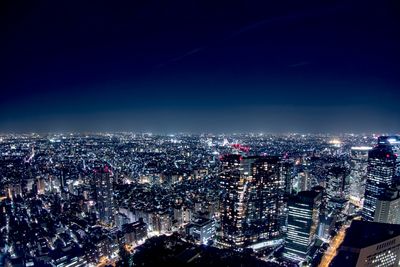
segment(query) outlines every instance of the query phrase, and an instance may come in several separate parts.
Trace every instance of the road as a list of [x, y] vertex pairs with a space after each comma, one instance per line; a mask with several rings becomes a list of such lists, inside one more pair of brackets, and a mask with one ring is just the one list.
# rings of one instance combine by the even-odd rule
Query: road
[[325, 253], [319, 265], [319, 267], [328, 267], [331, 262], [336, 255], [337, 254], [337, 250], [343, 241], [345, 236], [346, 230], [349, 226], [348, 224], [344, 224], [341, 228], [336, 236], [332, 239], [330, 243], [330, 247], [328, 249]]

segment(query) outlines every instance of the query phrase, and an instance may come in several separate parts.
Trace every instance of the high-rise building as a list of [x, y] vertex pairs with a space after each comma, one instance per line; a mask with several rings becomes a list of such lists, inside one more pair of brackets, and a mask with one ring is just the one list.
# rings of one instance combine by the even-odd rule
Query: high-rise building
[[374, 222], [377, 222], [393, 224], [400, 224], [400, 194], [398, 188], [390, 188], [386, 190], [384, 197], [379, 197], [376, 203], [376, 208], [374, 218]]
[[92, 186], [93, 197], [96, 204], [96, 209], [97, 219], [102, 223], [110, 225], [114, 224], [114, 208], [113, 185], [113, 180], [112, 173], [109, 167], [106, 165], [103, 167], [97, 167], [93, 169]]
[[329, 169], [327, 180], [327, 185], [326, 189], [328, 200], [334, 198], [347, 199], [349, 195], [349, 177], [350, 171], [344, 166], [334, 166]]
[[222, 235], [221, 245], [228, 247], [240, 247], [244, 246], [244, 241], [243, 228], [245, 211], [244, 210], [246, 193], [245, 195], [246, 179], [241, 174], [241, 169], [244, 167], [240, 165], [243, 157], [239, 155], [224, 155], [221, 159], [220, 186], [222, 191], [221, 208], [220, 214]]
[[295, 261], [302, 261], [306, 259], [310, 250], [314, 244], [316, 237], [319, 220], [319, 212], [321, 201], [321, 192], [311, 191], [301, 191], [296, 195], [290, 197], [288, 204], [288, 229], [284, 252], [284, 257], [288, 258]]
[[366, 187], [364, 204], [362, 214], [364, 219], [370, 221], [374, 221], [377, 200], [385, 195], [385, 191], [396, 183], [397, 178], [400, 176], [400, 157], [398, 157], [400, 150], [400, 138], [397, 136], [382, 136], [378, 138], [378, 145], [369, 151]]
[[351, 156], [350, 166], [351, 170], [350, 175], [350, 184], [349, 197], [352, 202], [359, 206], [360, 206], [365, 193], [365, 183], [367, 175], [368, 157], [368, 153], [373, 147], [361, 146], [359, 147], [352, 147], [350, 156]]
[[281, 174], [281, 165], [280, 158], [275, 156], [267, 156], [263, 157], [249, 157], [244, 159], [244, 162], [249, 161], [251, 167], [250, 171], [247, 175], [248, 179], [248, 194], [246, 214], [246, 218], [244, 226], [245, 235], [246, 239], [253, 243], [265, 239], [270, 240], [278, 237], [280, 233], [279, 223], [279, 219], [283, 211], [283, 198], [285, 187], [284, 180]]
[[330, 266], [335, 267], [349, 266], [362, 267], [366, 266], [371, 267], [386, 267], [399, 266], [400, 254], [400, 225], [388, 224], [354, 220], [349, 229], [347, 229], [345, 237], [338, 250], [338, 254], [333, 260]]
[[284, 187], [285, 195], [287, 195], [287, 196], [291, 194], [293, 190], [293, 178], [294, 166], [294, 162], [287, 160], [283, 160], [281, 166], [281, 171], [280, 169], [281, 176], [284, 182]]
[[271, 156], [262, 156], [242, 157], [238, 155], [229, 155], [222, 158], [221, 163], [221, 188], [223, 192], [221, 217], [222, 239], [222, 243], [227, 246], [242, 247], [264, 240], [269, 240], [279, 237], [280, 233], [280, 223], [279, 219], [283, 212], [283, 198], [285, 187], [284, 180], [281, 174], [281, 162], [279, 157]]

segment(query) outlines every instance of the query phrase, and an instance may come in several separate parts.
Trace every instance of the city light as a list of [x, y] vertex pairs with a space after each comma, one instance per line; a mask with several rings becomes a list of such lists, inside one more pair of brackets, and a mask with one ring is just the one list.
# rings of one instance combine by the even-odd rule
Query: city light
[[[382, 223], [400, 224], [397, 211], [400, 206], [400, 193], [395, 184], [395, 169], [400, 166], [398, 144], [385, 141], [383, 136], [375, 147], [376, 139], [354, 134], [341, 137], [340, 147], [334, 147], [316, 135], [268, 135], [236, 134], [233, 138], [228, 135], [209, 137], [175, 134], [173, 143], [170, 136], [125, 133], [119, 134], [106, 133], [93, 135], [67, 134], [56, 147], [46, 136], [23, 137], [16, 135], [4, 135], [2, 140], [9, 145], [2, 148], [0, 163], [3, 177], [1, 190], [0, 211], [5, 219], [0, 229], [7, 243], [6, 251], [11, 256], [6, 260], [13, 261], [18, 258], [17, 250], [23, 249], [36, 256], [46, 249], [50, 251], [49, 260], [67, 264], [108, 266], [136, 258], [149, 242], [183, 242], [194, 250], [199, 246], [212, 246], [218, 249], [223, 248], [239, 254], [248, 249], [256, 251], [255, 259], [270, 262], [295, 262], [312, 266], [328, 266], [334, 263], [351, 222], [362, 215], [364, 220]], [[36, 246], [21, 247], [21, 238], [31, 238]], [[226, 138], [241, 141], [232, 145], [223, 145]], [[262, 145], [268, 142], [272, 145], [267, 156]], [[20, 159], [23, 165], [15, 165], [9, 158]], [[47, 235], [55, 226], [57, 233], [54, 237]], [[311, 145], [315, 148], [309, 151], [303, 149]], [[15, 226], [22, 223], [26, 224], [23, 229]], [[29, 143], [21, 147], [20, 142]]]

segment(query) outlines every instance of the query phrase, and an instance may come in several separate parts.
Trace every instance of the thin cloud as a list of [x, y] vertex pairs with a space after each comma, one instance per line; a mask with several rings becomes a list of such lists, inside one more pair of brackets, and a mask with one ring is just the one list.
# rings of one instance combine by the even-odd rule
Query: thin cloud
[[[171, 63], [178, 62], [190, 56], [194, 55], [207, 49], [218, 43], [232, 39], [245, 33], [259, 28], [262, 26], [271, 26], [276, 23], [291, 22], [302, 19], [314, 16], [320, 16], [325, 15], [329, 13], [334, 13], [343, 8], [343, 6], [339, 6], [335, 8], [326, 8], [322, 10], [315, 10], [298, 14], [286, 15], [274, 17], [262, 20], [246, 25], [227, 35], [215, 40], [212, 44], [205, 46], [194, 48], [183, 54], [175, 57], [163, 63], [156, 65], [156, 68], [161, 68]], [[309, 62], [302, 62], [289, 65], [289, 67], [296, 67], [303, 66], [309, 64]]]
[[311, 63], [307, 61], [302, 61], [304, 62], [300, 62], [288, 65], [290, 67], [294, 67], [292, 68], [296, 67], [300, 67], [303, 66], [308, 65]]
[[194, 49], [193, 49], [189, 51], [184, 54], [173, 58], [164, 63], [162, 63], [156, 66], [158, 68], [164, 67], [166, 65], [170, 63], [177, 62], [187, 57], [200, 52], [209, 47], [199, 47]]

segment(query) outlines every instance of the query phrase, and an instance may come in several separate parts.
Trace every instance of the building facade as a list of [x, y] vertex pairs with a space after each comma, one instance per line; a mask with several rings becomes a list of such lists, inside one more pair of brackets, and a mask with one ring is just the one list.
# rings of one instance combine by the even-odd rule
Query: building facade
[[114, 209], [113, 184], [113, 179], [111, 169], [106, 165], [103, 167], [96, 167], [93, 171], [93, 176], [91, 181], [92, 185], [92, 193], [95, 203], [97, 219], [102, 223], [109, 225], [113, 225], [115, 220], [114, 215], [115, 210]]
[[289, 213], [288, 214], [288, 230], [284, 248], [284, 257], [296, 261], [302, 261], [306, 259], [312, 246], [313, 246], [316, 238], [319, 221], [319, 212], [321, 201], [321, 193], [314, 191], [302, 191], [289, 199], [288, 206]]
[[257, 242], [278, 238], [280, 234], [280, 217], [283, 212], [283, 198], [285, 191], [285, 181], [281, 173], [281, 162], [279, 157], [269, 156], [261, 156], [243, 157], [239, 155], [226, 155], [221, 160], [221, 165], [220, 182], [222, 194], [221, 207], [221, 218], [222, 238], [221, 242], [223, 246], [232, 247], [244, 247]]
[[400, 138], [396, 136], [395, 137], [381, 136], [378, 140], [378, 145], [369, 151], [366, 187], [364, 204], [362, 214], [364, 220], [370, 221], [374, 221], [377, 200], [385, 195], [385, 191], [396, 183], [396, 181], [400, 174], [400, 159], [398, 156], [400, 152]]
[[399, 188], [391, 188], [386, 191], [385, 196], [378, 198], [376, 204], [376, 208], [374, 218], [374, 222], [386, 223], [393, 224], [400, 224], [400, 197]]

